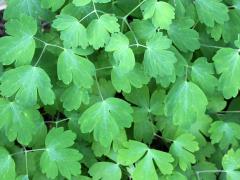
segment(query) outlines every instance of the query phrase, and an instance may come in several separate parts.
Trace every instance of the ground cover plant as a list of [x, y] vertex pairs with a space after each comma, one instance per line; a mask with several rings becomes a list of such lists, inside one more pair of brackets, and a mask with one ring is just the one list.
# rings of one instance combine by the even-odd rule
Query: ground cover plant
[[212, 180], [217, 179], [236, 180], [240, 179], [240, 99], [238, 95], [240, 87], [240, 0], [68, 0], [8, 0], [1, 24], [0, 57], [0, 180], [41, 180], [52, 179], [61, 180], [65, 179], [82, 180], [94, 179], [113, 180], [127, 179], [140, 180], [201, 180]]

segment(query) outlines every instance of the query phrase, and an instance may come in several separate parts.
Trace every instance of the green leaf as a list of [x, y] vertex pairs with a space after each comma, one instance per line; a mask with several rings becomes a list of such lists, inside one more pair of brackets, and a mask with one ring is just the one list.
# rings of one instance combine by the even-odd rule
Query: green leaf
[[49, 15], [50, 15], [48, 11], [42, 8], [41, 9], [41, 4], [40, 0], [20, 0], [22, 1], [16, 0], [8, 0], [8, 6], [4, 13], [4, 19], [8, 20], [20, 17], [18, 16], [23, 14], [26, 15], [31, 16], [36, 19], [43, 19], [49, 17]]
[[49, 76], [48, 76], [44, 70], [38, 67], [34, 67], [29, 65], [24, 65], [26, 66], [21, 66], [14, 69], [11, 69], [7, 71], [2, 75], [1, 79], [1, 83], [0, 87], [1, 95], [6, 97], [10, 97], [14, 95], [17, 102], [19, 102], [22, 104], [31, 106], [36, 104], [37, 102], [37, 96], [39, 95], [40, 98], [44, 105], [50, 105], [54, 103], [55, 96], [53, 90], [52, 92], [52, 87]]
[[168, 31], [169, 36], [173, 41], [176, 46], [183, 52], [192, 51], [192, 52], [200, 48], [199, 36], [198, 32], [190, 28], [194, 25], [194, 21], [192, 19], [186, 18], [184, 18], [177, 21], [174, 21], [170, 27]]
[[32, 18], [28, 16], [21, 16], [19, 17], [21, 18], [8, 21], [5, 26], [6, 27], [6, 31], [9, 36], [5, 36], [1, 38], [0, 39], [0, 62], [4, 65], [10, 65], [15, 61], [17, 62], [15, 62], [17, 66], [26, 64], [30, 64], [34, 55], [35, 49], [35, 42], [33, 36], [36, 34], [37, 30], [37, 26], [36, 21]]
[[154, 36], [156, 32], [156, 30], [157, 28], [152, 24], [150, 20], [142, 20], [134, 19], [132, 23], [130, 24], [135, 34], [139, 40], [147, 41], [148, 40]]
[[210, 27], [213, 27], [215, 23], [222, 24], [227, 21], [229, 20], [228, 11], [228, 9], [226, 5], [220, 2], [222, 0], [196, 0], [195, 3], [196, 8], [197, 12], [200, 22]]
[[212, 144], [220, 143], [219, 144], [220, 148], [224, 150], [229, 148], [228, 147], [231, 145], [234, 147], [238, 147], [239, 145], [238, 141], [240, 140], [240, 133], [239, 135], [240, 126], [239, 124], [232, 122], [230, 122], [216, 121], [211, 124], [211, 128], [209, 129], [209, 133], [212, 135], [210, 136]]
[[46, 174], [48, 178], [56, 178], [60, 171], [60, 174], [68, 179], [70, 179], [72, 175], [75, 176], [80, 174], [81, 172], [80, 168], [81, 168], [79, 161], [82, 159], [82, 156], [76, 149], [70, 148], [74, 143], [76, 136], [73, 132], [69, 130], [65, 131], [64, 130], [63, 128], [55, 128], [51, 129], [47, 136], [45, 141], [46, 149], [41, 156], [40, 163], [40, 165], [42, 172]]
[[36, 131], [36, 126], [33, 120], [35, 118], [37, 118], [38, 113], [39, 112], [34, 109], [24, 108], [22, 105], [15, 102], [11, 102], [3, 99], [0, 99], [0, 118], [1, 120], [0, 125], [0, 129], [4, 127], [6, 135], [10, 141], [14, 141], [16, 138], [20, 144], [27, 145], [31, 142], [32, 138]]
[[156, 78], [159, 76], [161, 77], [170, 76], [175, 73], [174, 64], [175, 64], [177, 60], [173, 52], [166, 50], [170, 48], [172, 42], [165, 36], [163, 36], [163, 34], [159, 32], [146, 43], [147, 48], [144, 55], [144, 59], [143, 64], [146, 72], [151, 76]]
[[95, 48], [93, 49], [98, 49], [105, 46], [104, 45], [109, 41], [110, 35], [109, 33], [115, 33], [120, 31], [119, 27], [121, 26], [117, 23], [117, 19], [115, 16], [107, 14], [105, 14], [94, 20], [88, 25], [87, 30], [88, 38], [90, 46], [91, 45]]
[[121, 170], [118, 164], [113, 163], [109, 162], [97, 162], [89, 169], [89, 173], [93, 178], [93, 180], [101, 180], [99, 179], [106, 180], [110, 179], [115, 180], [120, 180], [122, 175], [121, 172]]
[[133, 129], [134, 138], [139, 141], [142, 141], [146, 143], [151, 143], [154, 136], [155, 130], [156, 129], [153, 123], [154, 122], [149, 121], [149, 114], [142, 109], [134, 109], [133, 117], [134, 123], [134, 131]]
[[11, 156], [5, 148], [1, 147], [0, 148], [0, 175], [2, 180], [15, 180], [15, 174], [16, 176], [15, 167], [15, 163]]
[[116, 98], [109, 98], [100, 102], [96, 103], [87, 109], [82, 115], [79, 120], [81, 131], [84, 133], [89, 133], [93, 131], [94, 139], [99, 142], [102, 146], [107, 147], [111, 145], [113, 139], [117, 137], [119, 134], [121, 129], [124, 128], [128, 128], [130, 127], [132, 122], [132, 118], [131, 114], [133, 111], [130, 105], [126, 102], [120, 99]]
[[215, 73], [214, 68], [212, 63], [208, 63], [206, 58], [197, 58], [199, 59], [195, 60], [191, 68], [191, 77], [192, 81], [201, 87], [202, 90], [207, 93], [214, 94], [218, 85], [218, 80], [214, 75]]
[[57, 66], [58, 79], [63, 81], [63, 83], [68, 85], [72, 82], [77, 86], [86, 88], [90, 88], [93, 84], [94, 80], [93, 81], [93, 76], [95, 73], [95, 68], [93, 64], [87, 59], [77, 55], [71, 50], [64, 50], [59, 56]]
[[180, 125], [186, 125], [193, 122], [201, 115], [205, 113], [206, 107], [208, 103], [207, 99], [205, 95], [199, 87], [195, 84], [194, 83], [181, 80], [174, 84], [174, 85], [171, 89], [166, 98], [165, 103], [165, 107], [164, 111], [167, 116], [172, 118], [174, 123]]
[[110, 0], [73, 0], [73, 4], [77, 6], [84, 6], [88, 4], [92, 1], [96, 3], [107, 3], [112, 1]]
[[90, 3], [92, 1], [90, 0], [73, 0], [73, 4], [77, 6], [84, 6]]
[[60, 38], [63, 40], [65, 48], [75, 48], [79, 46], [81, 46], [84, 50], [88, 45], [87, 31], [86, 29], [79, 21], [79, 20], [72, 16], [68, 15], [59, 15], [54, 21], [52, 26], [62, 33], [61, 34]]
[[195, 156], [193, 154], [194, 152], [199, 150], [199, 148], [198, 144], [195, 140], [195, 138], [193, 135], [189, 134], [182, 134], [176, 138], [170, 148], [170, 153], [172, 154], [182, 170], [185, 171], [191, 167], [191, 162], [192, 164], [196, 162]]
[[140, 89], [135, 89], [137, 88], [132, 89], [131, 93], [126, 94], [125, 92], [124, 94], [124, 98], [125, 96], [126, 100], [137, 106], [143, 110], [147, 113], [154, 115], [162, 115], [164, 114], [163, 110], [164, 106], [165, 93], [164, 90], [158, 89], [157, 89], [151, 94], [151, 98], [150, 95], [149, 88], [146, 86], [144, 86]]
[[140, 142], [130, 140], [129, 142], [125, 143], [125, 147], [124, 149], [120, 149], [118, 153], [118, 160], [120, 164], [127, 166], [131, 165], [136, 162], [136, 167], [133, 172], [132, 176], [133, 180], [142, 180], [146, 179], [153, 180], [157, 180], [158, 178], [156, 170], [154, 164], [155, 163], [157, 168], [159, 169], [162, 174], [171, 174], [173, 170], [173, 168], [172, 164], [171, 164], [174, 160], [171, 154], [153, 149], [149, 149], [146, 145]]
[[240, 77], [240, 56], [238, 50], [229, 48], [224, 48], [219, 50], [213, 58], [214, 64], [216, 68], [217, 73], [220, 74], [219, 83], [219, 88], [222, 92], [225, 98], [228, 99], [233, 98], [231, 97], [236, 97], [240, 88], [240, 82], [238, 77]]
[[43, 8], [50, 8], [53, 10], [51, 11], [56, 11], [60, 8], [62, 7], [62, 6], [65, 2], [65, 0], [50, 1], [48, 0], [41, 0], [41, 4]]
[[147, 0], [141, 7], [143, 14], [144, 20], [152, 18], [152, 22], [156, 27], [160, 27], [162, 29], [169, 29], [170, 24], [171, 26], [172, 21], [175, 17], [175, 11], [174, 7], [167, 3], [162, 1], [152, 0]]
[[63, 106], [67, 111], [78, 110], [83, 102], [83, 104], [88, 104], [89, 102], [89, 94], [87, 90], [83, 88], [77, 86], [73, 84], [65, 90], [61, 96], [60, 100], [63, 102]]
[[121, 33], [117, 33], [119, 34], [113, 34], [108, 44], [105, 48], [106, 52], [110, 52], [114, 51], [113, 56], [115, 60], [119, 70], [123, 72], [127, 72], [132, 71], [135, 65], [135, 59], [133, 51], [129, 48], [129, 41], [127, 37]]
[[227, 180], [235, 180], [240, 178], [240, 170], [239, 172], [240, 166], [240, 151], [239, 149], [235, 151], [232, 149], [231, 149], [227, 152], [228, 153], [224, 155], [222, 161], [223, 168], [226, 172], [226, 176]]
[[132, 71], [128, 72], [129, 73], [124, 72], [120, 69], [117, 67], [113, 67], [111, 74], [112, 83], [115, 89], [119, 92], [124, 91], [122, 92], [130, 93], [132, 88], [130, 87], [132, 86], [137, 88], [141, 88], [143, 85], [148, 83], [150, 79], [149, 77], [144, 71], [143, 67], [139, 64], [137, 63]]
[[238, 21], [239, 23], [240, 11], [235, 9], [236, 10], [233, 10], [229, 11], [229, 21], [228, 21], [224, 23], [222, 31], [223, 31], [222, 34], [224, 41], [225, 42], [231, 42], [237, 39], [238, 35], [240, 31], [240, 23], [239, 25]]

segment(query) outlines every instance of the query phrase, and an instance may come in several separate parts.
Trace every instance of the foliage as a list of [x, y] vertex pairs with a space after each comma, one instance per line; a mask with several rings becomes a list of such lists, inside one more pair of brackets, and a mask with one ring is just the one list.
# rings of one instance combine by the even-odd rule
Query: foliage
[[4, 13], [6, 35], [0, 38], [0, 170], [1, 180], [41, 180], [52, 179], [61, 180], [65, 179], [80, 180], [116, 180], [132, 178], [134, 180], [178, 180], [197, 179], [209, 180], [220, 179], [235, 180], [240, 179], [240, 121], [240, 99], [238, 94], [240, 87], [240, 0], [91, 0], [8, 0], [8, 6]]

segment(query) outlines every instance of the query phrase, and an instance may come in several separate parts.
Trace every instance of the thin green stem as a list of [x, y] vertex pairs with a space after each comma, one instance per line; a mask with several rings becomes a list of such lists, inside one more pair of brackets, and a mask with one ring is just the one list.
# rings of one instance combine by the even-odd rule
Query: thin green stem
[[140, 44], [132, 44], [128, 46], [130, 47], [134, 47], [134, 46], [138, 47], [142, 47], [148, 49], [148, 47], [144, 45]]
[[215, 46], [213, 45], [201, 44], [202, 47], [214, 48], [218, 49], [227, 48], [225, 47]]
[[169, 138], [164, 137], [157, 134], [154, 134], [154, 136], [158, 137], [158, 138], [172, 142], [174, 142], [174, 140]]
[[27, 150], [25, 148], [24, 146], [24, 148], [25, 162], [26, 173], [27, 177], [29, 177], [28, 173], [29, 175], [28, 170], [28, 163]]
[[41, 42], [46, 46], [54, 47], [64, 50], [66, 50], [66, 48], [62, 47], [61, 46], [49, 43], [36, 37], [33, 37], [34, 39], [40, 42]]
[[54, 47], [64, 50], [68, 50], [66, 48], [53, 44], [47, 44], [47, 46]]
[[80, 23], [92, 14], [96, 12], [94, 10], [92, 11], [85, 16], [79, 20], [79, 24]]
[[100, 87], [97, 77], [96, 73], [95, 76], [95, 78], [98, 91], [102, 101], [104, 101], [104, 100]]
[[130, 15], [142, 5], [146, 0], [144, 0], [141, 2], [128, 13], [123, 17], [126, 18]]
[[97, 68], [96, 71], [99, 71], [108, 69], [112, 69], [114, 67], [112, 66], [105, 66], [107, 67]]
[[237, 111], [222, 111], [216, 113], [240, 113], [240, 111], [236, 110]]
[[200, 177], [201, 172], [202, 173], [227, 173], [227, 171], [223, 170], [203, 170], [201, 171], [196, 171], [196, 175], [198, 180], [202, 179]]
[[93, 11], [96, 15], [98, 19], [100, 18], [95, 5], [94, 1], [92, 0], [92, 2], [94, 10]]
[[46, 50], [47, 46], [47, 44], [45, 43], [41, 53], [39, 57], [34, 66], [37, 66], [41, 59], [43, 55]]

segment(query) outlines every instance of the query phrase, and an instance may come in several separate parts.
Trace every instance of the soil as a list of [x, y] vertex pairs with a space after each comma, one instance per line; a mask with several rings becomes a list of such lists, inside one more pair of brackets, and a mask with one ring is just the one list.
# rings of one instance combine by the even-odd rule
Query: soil
[[3, 19], [3, 11], [0, 11], [0, 37], [4, 36], [5, 35], [5, 31], [4, 24], [5, 23]]

